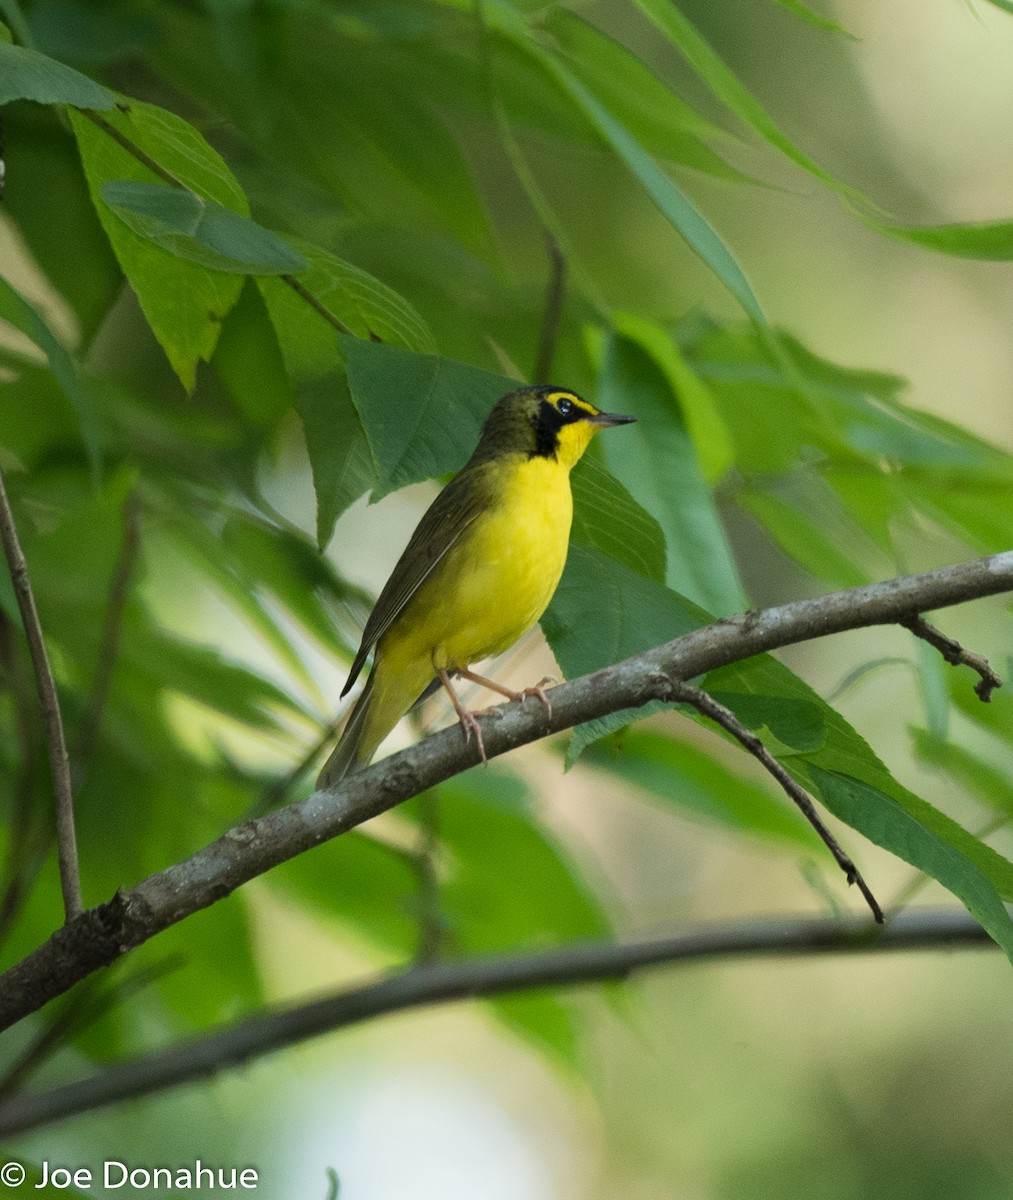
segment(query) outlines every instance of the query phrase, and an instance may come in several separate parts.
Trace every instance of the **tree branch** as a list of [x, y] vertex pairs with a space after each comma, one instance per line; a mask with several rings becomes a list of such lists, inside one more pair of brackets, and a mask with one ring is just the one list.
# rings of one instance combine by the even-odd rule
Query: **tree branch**
[[856, 885], [868, 904], [876, 922], [883, 925], [885, 918], [881, 908], [856, 866], [821, 819], [810, 797], [766, 748], [761, 739], [744, 725], [731, 710], [704, 691], [687, 684], [676, 684], [673, 688], [673, 697], [683, 701], [725, 730], [756, 758], [797, 806], [818, 834], [844, 872], [849, 884]]
[[[0, 668], [7, 677], [17, 724], [19, 764], [13, 792], [5, 866], [0, 887], [0, 947], [14, 926], [46, 853], [33, 844], [33, 803], [35, 795], [37, 764], [37, 735], [32, 688], [15, 643], [15, 624], [4, 612], [0, 612]], [[35, 841], [48, 849], [48, 832], [44, 829]]]
[[0, 536], [18, 604], [36, 678], [54, 792], [59, 869], [66, 919], [69, 924], [83, 911], [74, 821], [73, 798], [67, 748], [59, 703], [25, 559], [8, 499], [4, 476], [0, 469]]
[[983, 656], [965, 649], [960, 643], [944, 634], [922, 616], [917, 615], [899, 622], [917, 637], [925, 641], [940, 653], [946, 662], [955, 666], [967, 666], [978, 674], [980, 678], [974, 689], [976, 693], [983, 702], [990, 702], [994, 691], [1003, 685], [1002, 679]]
[[[219, 900], [272, 867], [350, 829], [476, 763], [475, 743], [465, 743], [455, 725], [344, 780], [341, 784], [234, 827], [194, 855], [155, 874], [101, 906], [87, 911], [0, 977], [0, 1029], [5, 1028], [164, 929]], [[1013, 590], [1013, 550], [995, 556], [722, 620], [643, 653], [553, 689], [551, 713], [542, 704], [511, 703], [481, 725], [489, 758], [582, 722], [655, 701], [673, 701], [678, 684], [711, 670], [783, 646], [847, 630], [907, 620], [919, 612]]]
[[624, 944], [576, 943], [546, 951], [436, 963], [419, 963], [407, 970], [303, 1004], [271, 1010], [208, 1034], [176, 1043], [133, 1060], [119, 1063], [90, 1077], [43, 1092], [22, 1094], [0, 1105], [0, 1135], [11, 1135], [106, 1105], [190, 1083], [293, 1044], [387, 1014], [450, 1001], [491, 997], [504, 993], [627, 978], [645, 968], [659, 965], [749, 957], [806, 956], [831, 952], [858, 953], [927, 948], [995, 946], [987, 935], [965, 910], [922, 910], [903, 913], [884, 928], [856, 918], [784, 918], [710, 925], [668, 938]]

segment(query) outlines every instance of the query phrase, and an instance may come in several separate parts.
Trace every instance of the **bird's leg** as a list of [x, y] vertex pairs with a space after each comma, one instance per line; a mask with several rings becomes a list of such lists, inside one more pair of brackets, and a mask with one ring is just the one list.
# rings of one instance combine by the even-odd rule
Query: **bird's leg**
[[[449, 672], [442, 668], [437, 668], [437, 675], [441, 683], [448, 694], [459, 720], [466, 742], [470, 741], [471, 734], [474, 733], [479, 754], [483, 763], [488, 763], [479, 723], [474, 714], [462, 705], [452, 685]], [[464, 672], [454, 672], [460, 675]]]
[[551, 702], [544, 690], [545, 685], [558, 682], [553, 677], [547, 676], [540, 680], [538, 684], [516, 691], [485, 677], [466, 669], [458, 669], [455, 674], [487, 688], [502, 695], [510, 700], [517, 701], [529, 696], [536, 696], [546, 708], [547, 714], [551, 716], [552, 709]]

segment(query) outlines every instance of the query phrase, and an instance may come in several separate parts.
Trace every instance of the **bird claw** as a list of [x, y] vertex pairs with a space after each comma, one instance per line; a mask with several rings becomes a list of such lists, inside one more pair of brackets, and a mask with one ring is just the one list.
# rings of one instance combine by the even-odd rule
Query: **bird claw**
[[459, 720], [465, 739], [466, 744], [470, 744], [472, 733], [474, 733], [476, 745], [482, 764], [489, 765], [482, 736], [480, 725], [477, 719], [477, 714], [463, 709], [459, 715]]
[[533, 696], [537, 697], [546, 709], [547, 716], [551, 717], [552, 713], [552, 704], [544, 689], [546, 684], [555, 684], [558, 682], [553, 676], [546, 676], [535, 685], [522, 689], [518, 694], [518, 698], [523, 699], [529, 696]]

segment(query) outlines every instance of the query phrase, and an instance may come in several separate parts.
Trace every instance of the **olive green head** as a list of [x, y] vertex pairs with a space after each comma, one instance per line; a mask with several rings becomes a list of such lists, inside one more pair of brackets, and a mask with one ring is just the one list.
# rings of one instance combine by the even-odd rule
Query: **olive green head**
[[602, 428], [634, 422], [635, 417], [605, 413], [572, 391], [547, 385], [519, 389], [504, 396], [497, 402], [484, 423], [479, 444], [471, 460], [472, 464], [498, 457], [517, 455], [555, 459], [568, 468], [576, 463], [597, 431]]

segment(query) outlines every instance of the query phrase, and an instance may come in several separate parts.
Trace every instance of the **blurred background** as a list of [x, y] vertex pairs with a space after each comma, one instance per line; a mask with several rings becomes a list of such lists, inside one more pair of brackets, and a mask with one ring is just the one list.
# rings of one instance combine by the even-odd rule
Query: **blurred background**
[[[380, 1019], [269, 1057], [206, 1084], [115, 1106], [13, 1139], [9, 1152], [39, 1162], [95, 1164], [105, 1157], [146, 1165], [204, 1160], [257, 1167], [261, 1196], [305, 1200], [328, 1196], [327, 1167], [339, 1173], [342, 1200], [773, 1200], [784, 1197], [998, 1200], [1013, 1189], [1009, 964], [996, 949], [662, 967], [618, 988], [583, 987], [556, 994], [578, 1036], [540, 1044], [484, 1005], [468, 1002]], [[845, 32], [829, 29], [772, 0], [680, 0], [679, 7], [794, 142], [903, 226], [1006, 219], [1013, 208], [1013, 16], [982, 0], [813, 0], [812, 10]], [[753, 186], [684, 171], [678, 178], [735, 251], [771, 321], [832, 362], [904, 376], [904, 402], [1013, 451], [1013, 301], [1007, 264], [946, 257], [876, 233], [829, 189], [739, 131], [721, 153]], [[538, 790], [539, 819], [591, 879], [617, 933], [644, 938], [703, 921], [812, 911], [846, 890], [811, 853], [668, 808], [599, 767], [563, 774], [557, 747], [518, 750], [509, 766]], [[525, 145], [545, 190], [582, 247], [574, 271], [585, 294], [674, 323], [695, 312], [735, 317], [735, 303], [625, 174], [601, 172], [586, 146], [541, 133]], [[485, 335], [486, 275], [473, 259], [459, 263], [471, 309], [456, 314], [430, 302], [434, 264], [382, 226], [336, 217], [323, 192], [300, 194], [283, 175], [243, 174], [240, 151], [233, 165], [266, 224], [283, 225], [286, 204], [307, 203], [302, 229], [399, 289], [423, 311], [448, 356], [502, 366]], [[261, 879], [244, 889], [244, 918], [266, 1002], [283, 1002], [351, 983], [398, 961], [347, 927]], [[925, 723], [925, 681], [900, 662], [859, 677], [833, 701], [907, 785], [979, 829], [989, 814], [953, 795], [951, 782], [911, 752], [911, 727]], [[436, 485], [419, 484], [371, 505], [360, 499], [340, 517], [327, 552], [343, 577], [375, 593]], [[41, 46], [86, 72], [173, 107], [151, 82], [160, 44], [106, 61], [78, 32], [88, 7], [54, 0], [25, 7]], [[224, 605], [182, 594], [170, 556], [149, 565], [145, 588], [163, 620], [268, 674], [278, 664]], [[542, 235], [507, 166], [488, 149], [498, 233], [518, 295], [537, 308], [546, 272]], [[725, 119], [671, 46], [629, 6], [602, 2], [580, 5], [581, 13], [633, 49], [654, 72], [720, 125]], [[904, 633], [858, 632], [785, 652], [782, 659], [827, 697], [865, 663], [912, 655]], [[826, 589], [734, 513], [723, 512], [752, 604], [775, 603]], [[167, 394], [173, 382], [129, 295], [114, 321], [104, 321], [90, 355]], [[312, 536], [316, 519], [310, 470], [295, 425], [262, 467], [261, 490], [294, 526]], [[183, 704], [184, 738], [270, 766], [287, 760], [285, 748]], [[76, 319], [0, 213], [0, 251], [31, 297], [72, 343]], [[913, 883], [910, 868], [845, 829], [840, 834], [885, 907]], [[963, 639], [1004, 667], [1010, 658], [1003, 606], [987, 602], [961, 612]], [[918, 527], [904, 541], [902, 568], [916, 570], [964, 555]], [[96, 5], [110, 28], [144, 30], [167, 19], [157, 5]], [[509, 656], [505, 678], [528, 679], [552, 662], [538, 634]], [[306, 642], [301, 646], [322, 695], [337, 698], [345, 667]], [[197, 53], [174, 83], [199, 108]], [[181, 5], [173, 38], [204, 18], [200, 5]], [[502, 347], [512, 354], [510, 313], [497, 311]], [[353, 26], [357, 6], [320, 6]], [[917, 899], [943, 904], [947, 893], [929, 883]], [[559, 383], [578, 353], [560, 345]], [[648, 729], [672, 730], [678, 717], [652, 717]], [[731, 757], [742, 777], [759, 785], [759, 772]], [[690, 740], [713, 751], [718, 739], [697, 730]], [[217, 16], [253, 6], [208, 3]], [[145, 1033], [166, 1032], [149, 1013]], [[398, 836], [394, 817], [380, 835]]]

